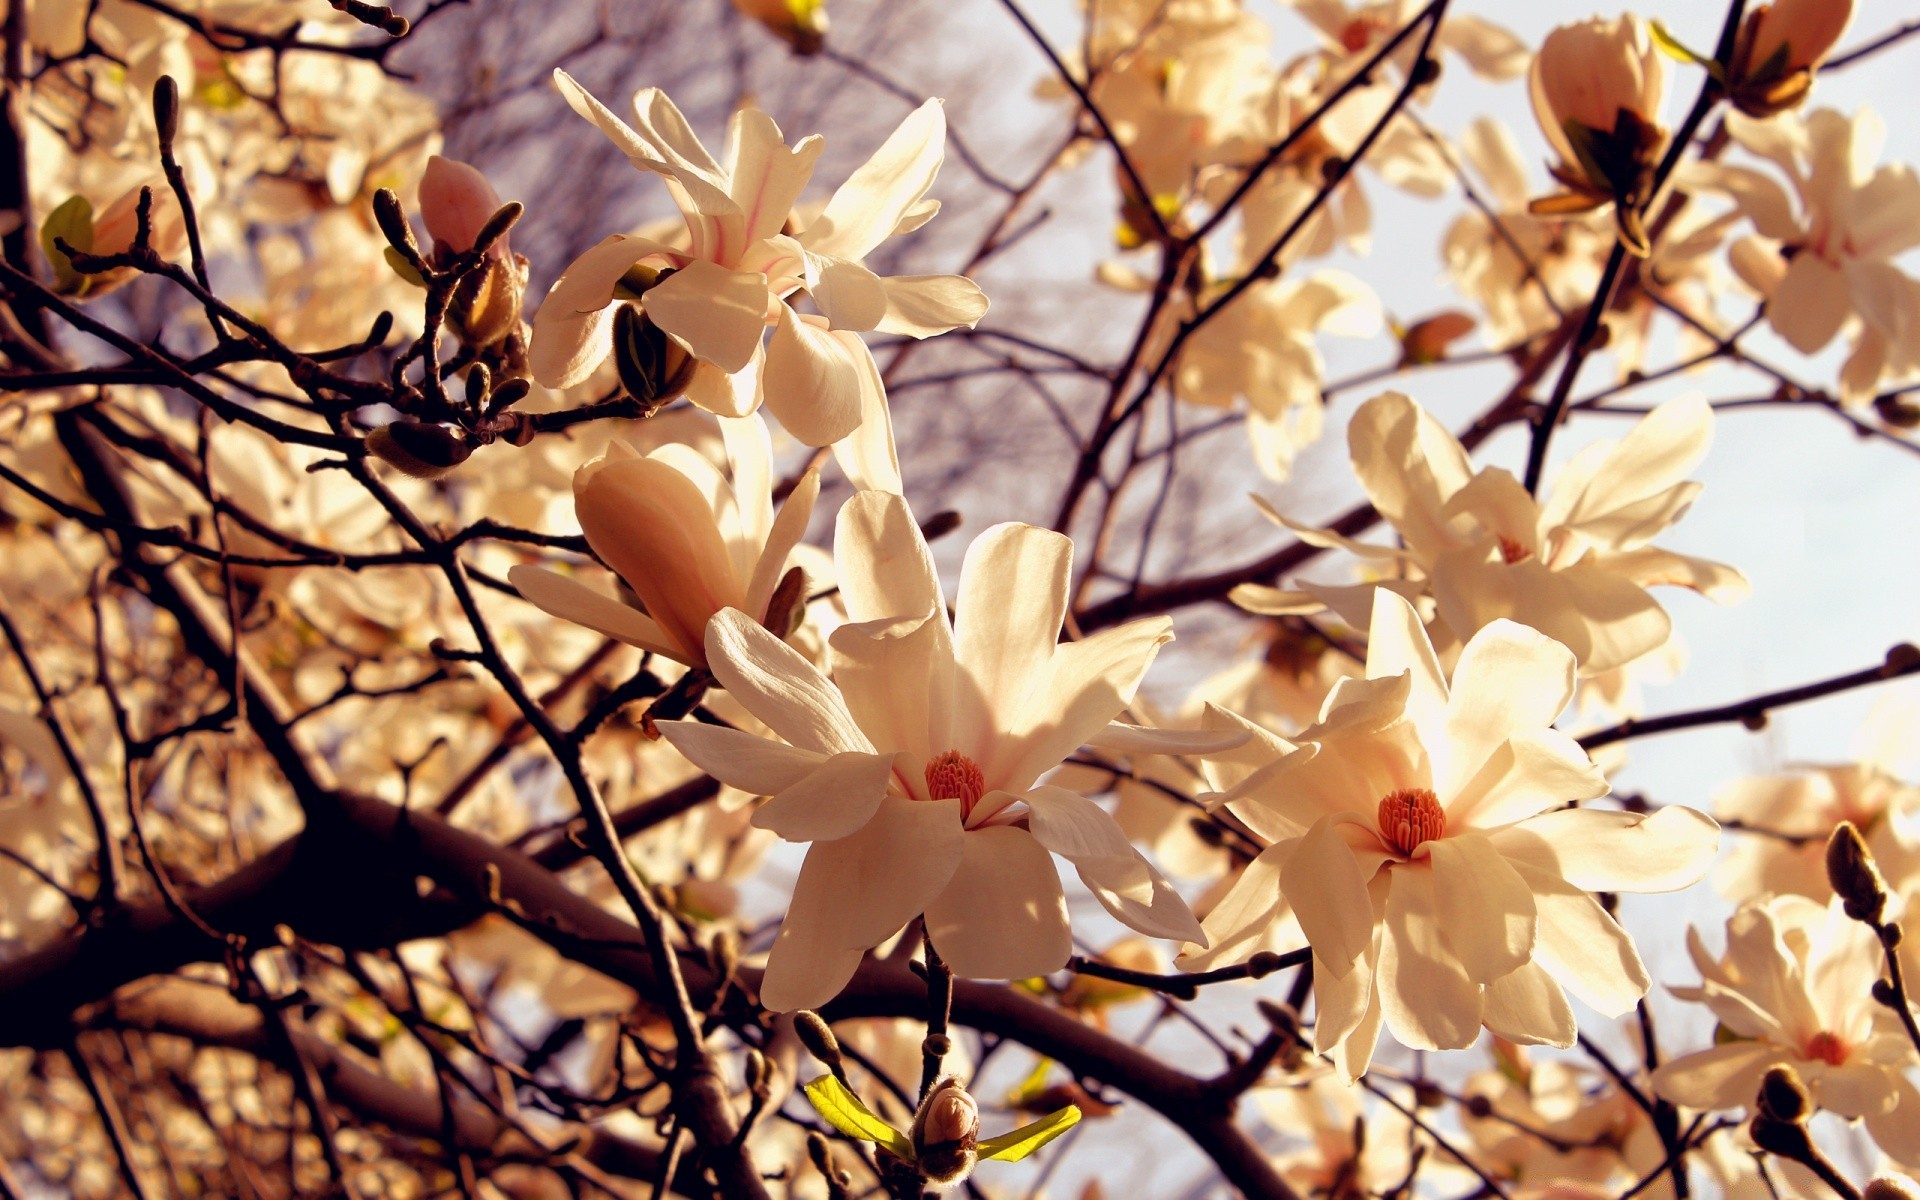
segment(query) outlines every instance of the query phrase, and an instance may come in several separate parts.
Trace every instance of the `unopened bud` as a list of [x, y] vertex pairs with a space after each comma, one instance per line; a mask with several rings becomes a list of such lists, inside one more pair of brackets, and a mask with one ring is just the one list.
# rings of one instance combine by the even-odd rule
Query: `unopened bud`
[[976, 1163], [979, 1116], [977, 1103], [954, 1076], [944, 1076], [935, 1082], [916, 1114], [911, 1131], [911, 1139], [920, 1173], [931, 1183], [943, 1187], [965, 1180]]
[[443, 426], [402, 419], [371, 431], [364, 439], [367, 451], [409, 476], [422, 479], [435, 479], [444, 476], [465, 461], [471, 454], [471, 449], [461, 437]]
[[1800, 1078], [1791, 1066], [1782, 1064], [1770, 1068], [1763, 1077], [1757, 1099], [1757, 1107], [1763, 1115], [1782, 1122], [1797, 1124], [1806, 1121], [1812, 1107], [1811, 1098]]
[[[454, 253], [462, 253], [473, 248], [490, 221], [501, 208], [500, 197], [481, 171], [466, 163], [436, 155], [430, 157], [418, 185], [421, 215], [435, 246]], [[503, 258], [508, 250], [504, 235], [488, 252]]]
[[484, 258], [480, 266], [464, 276], [451, 295], [447, 310], [447, 324], [466, 345], [480, 349], [500, 342], [519, 327], [528, 269], [527, 259], [515, 254], [508, 259]]
[[1812, 1143], [1804, 1125], [1776, 1120], [1763, 1115], [1754, 1117], [1748, 1128], [1751, 1139], [1762, 1151], [1798, 1162], [1804, 1162], [1813, 1152]]
[[1878, 928], [1887, 900], [1886, 884], [1856, 826], [1851, 821], [1843, 821], [1834, 830], [1828, 842], [1825, 862], [1830, 885], [1842, 901], [1847, 916]]
[[641, 311], [629, 305], [622, 305], [616, 310], [614, 322], [614, 358], [622, 388], [641, 405], [644, 417], [683, 392], [692, 380], [697, 361], [679, 342], [662, 330]]
[[170, 75], [162, 75], [155, 81], [152, 99], [158, 143], [164, 149], [170, 149], [177, 135], [179, 115], [178, 85]]
[[796, 1034], [808, 1051], [837, 1077], [843, 1075], [844, 1069], [841, 1051], [836, 1038], [828, 1024], [817, 1013], [810, 1010], [800, 1010], [794, 1013], [794, 1026]]
[[387, 241], [408, 265], [424, 274], [424, 261], [417, 241], [396, 194], [390, 188], [379, 188], [372, 199], [372, 207], [376, 222]]
[[1863, 1192], [1863, 1200], [1920, 1200], [1920, 1188], [1909, 1178], [1902, 1176], [1884, 1176], [1874, 1179], [1867, 1184]]

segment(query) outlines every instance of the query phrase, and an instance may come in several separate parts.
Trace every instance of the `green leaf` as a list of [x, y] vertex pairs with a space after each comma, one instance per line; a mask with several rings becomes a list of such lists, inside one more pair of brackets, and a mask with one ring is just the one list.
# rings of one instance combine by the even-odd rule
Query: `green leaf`
[[1030, 1155], [1065, 1132], [1080, 1121], [1082, 1114], [1077, 1106], [1069, 1105], [1043, 1118], [1003, 1135], [980, 1142], [977, 1149], [980, 1160], [1018, 1161]]
[[863, 1102], [834, 1076], [824, 1075], [806, 1084], [804, 1089], [809, 1101], [820, 1115], [837, 1130], [848, 1137], [877, 1143], [886, 1148], [896, 1157], [908, 1162], [914, 1161], [912, 1146], [907, 1137], [865, 1106]]
[[83, 252], [91, 252], [93, 245], [93, 212], [90, 202], [83, 196], [76, 194], [51, 211], [44, 220], [40, 230], [40, 242], [44, 255], [54, 271], [60, 290], [68, 291], [85, 278], [74, 270], [69, 258], [55, 247], [55, 239], [63, 239], [70, 247]]
[[1707, 66], [1712, 60], [1690, 49], [1677, 39], [1660, 20], [1656, 19], [1650, 22], [1652, 35], [1656, 45], [1661, 51], [1677, 61]]

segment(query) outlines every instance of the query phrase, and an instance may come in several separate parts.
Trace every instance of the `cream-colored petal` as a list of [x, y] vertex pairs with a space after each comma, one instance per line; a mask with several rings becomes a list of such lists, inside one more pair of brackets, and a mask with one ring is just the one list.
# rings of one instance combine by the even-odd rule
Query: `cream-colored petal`
[[1251, 735], [1247, 728], [1236, 725], [1197, 729], [1152, 728], [1117, 722], [1113, 722], [1086, 743], [1090, 747], [1122, 755], [1140, 755], [1211, 756], [1236, 749], [1248, 743]]
[[787, 570], [788, 560], [805, 535], [820, 488], [820, 478], [817, 470], [807, 470], [783, 504], [759, 554], [746, 593], [747, 611], [751, 614], [757, 611], [763, 613]]
[[869, 386], [862, 362], [872, 357], [856, 334], [830, 331], [796, 315], [785, 303], [779, 305], [778, 322], [767, 348], [764, 372], [765, 403], [791, 435], [809, 446], [826, 446], [848, 436], [857, 427], [863, 413], [863, 389]]
[[977, 835], [962, 833], [958, 800], [918, 801], [889, 796], [883, 799], [870, 820], [855, 834], [835, 841], [815, 843], [808, 857], [809, 864], [817, 858], [838, 877], [834, 917], [841, 946], [864, 949], [881, 943], [934, 903], [954, 878], [963, 858], [963, 842]]
[[1338, 834], [1333, 818], [1316, 823], [1297, 843], [1281, 870], [1280, 885], [1318, 959], [1323, 960], [1337, 977], [1351, 970], [1373, 942], [1374, 915], [1366, 878], [1347, 841]]
[[832, 330], [871, 331], [881, 322], [887, 312], [887, 294], [879, 278], [861, 263], [810, 253], [806, 254], [808, 291]]
[[549, 388], [563, 389], [582, 382], [604, 361], [611, 349], [612, 306], [615, 287], [626, 271], [657, 248], [651, 241], [616, 234], [607, 238], [576, 259], [560, 274], [534, 316], [528, 363], [536, 381]]
[[658, 89], [645, 89], [634, 96], [634, 107], [643, 124], [640, 132], [627, 125], [562, 70], [555, 69], [553, 77], [557, 89], [573, 110], [597, 126], [628, 158], [636, 167], [668, 177], [683, 189], [692, 206], [700, 213], [721, 214], [738, 211], [726, 190], [717, 165], [694, 138], [680, 113]]
[[[1017, 523], [1003, 523], [976, 536], [966, 552], [959, 583], [954, 624], [955, 687], [953, 732], [959, 748], [986, 748], [998, 732], [1013, 729], [1019, 713], [1054, 652], [1067, 607], [1073, 548], [1070, 539], [1052, 531]], [[988, 776], [987, 786], [1020, 789], [1033, 781]]]
[[771, 949], [759, 991], [762, 1004], [776, 1013], [821, 1007], [839, 993], [853, 975], [866, 949], [845, 947], [837, 914], [843, 899], [836, 873], [839, 864], [825, 850], [835, 842], [814, 845], [803, 863], [778, 934]]
[[1617, 1017], [1631, 1010], [1649, 989], [1651, 980], [1630, 938], [1590, 895], [1552, 874], [1510, 857], [1509, 861], [1534, 893], [1539, 922], [1534, 958], [1563, 987], [1604, 1016]]
[[829, 755], [850, 752], [873, 753], [875, 749], [848, 712], [841, 694], [812, 663], [738, 609], [726, 609], [708, 623], [705, 645], [708, 661], [717, 681], [757, 718], [795, 747]]
[[1175, 963], [1183, 971], [1201, 971], [1244, 961], [1266, 944], [1271, 927], [1288, 911], [1279, 884], [1282, 863], [1294, 852], [1291, 840], [1268, 848], [1246, 865], [1225, 896], [1209, 911], [1202, 925], [1206, 940], [1205, 945], [1187, 945]]
[[1529, 962], [1488, 985], [1484, 993], [1484, 1022], [1488, 1029], [1498, 1036], [1523, 1045], [1546, 1045], [1564, 1048], [1572, 1046], [1577, 1038], [1576, 1021], [1562, 989], [1539, 965]]
[[851, 433], [833, 444], [835, 458], [850, 484], [857, 489], [882, 491], [900, 494], [904, 492], [885, 387], [871, 353], [859, 355], [860, 383], [858, 424]]
[[1049, 973], [1064, 966], [1072, 948], [1065, 899], [1049, 853], [1026, 831], [1010, 826], [996, 826], [965, 832], [960, 864], [939, 896], [925, 907], [927, 936], [955, 974], [963, 978], [1022, 979]]
[[791, 842], [832, 841], [847, 837], [865, 825], [886, 795], [893, 769], [892, 754], [843, 753], [827, 759], [803, 777], [787, 785], [753, 813], [752, 824]]
[[1537, 915], [1531, 890], [1483, 834], [1468, 829], [1425, 844], [1430, 854], [1437, 917], [1445, 940], [1475, 983], [1489, 984], [1529, 962], [1537, 930]]
[[972, 280], [956, 275], [896, 276], [879, 279], [886, 301], [884, 314], [874, 328], [879, 332], [921, 338], [938, 335], [955, 329], [975, 327], [988, 311], [989, 303], [983, 291]]
[[909, 115], [865, 164], [858, 168], [834, 194], [821, 214], [800, 236], [804, 244], [814, 252], [858, 261], [887, 238], [929, 190], [944, 157], [945, 120], [942, 102], [930, 99]]
[[524, 599], [550, 614], [595, 630], [625, 643], [684, 662], [686, 651], [665, 634], [656, 623], [637, 610], [564, 575], [536, 565], [519, 564], [509, 570], [509, 582]]
[[1388, 588], [1375, 589], [1367, 652], [1367, 675], [1370, 680], [1409, 674], [1409, 691], [1404, 712], [1417, 728], [1423, 742], [1433, 754], [1445, 747], [1448, 716], [1448, 687], [1423, 623], [1412, 604]]
[[1802, 253], [1793, 258], [1779, 284], [1767, 301], [1767, 316], [1775, 331], [1802, 354], [1813, 354], [1825, 347], [1840, 330], [1852, 310], [1844, 274], [1815, 254]]
[[1449, 828], [1495, 829], [1571, 802], [1596, 798], [1609, 792], [1607, 777], [1571, 737], [1551, 728], [1543, 728], [1516, 734], [1496, 748], [1471, 778], [1443, 798]]
[[644, 293], [643, 306], [648, 316], [663, 330], [681, 341], [696, 356], [730, 374], [744, 370], [751, 362], [765, 332], [768, 291], [765, 277], [757, 272], [731, 270], [710, 262], [693, 261]]
[[1535, 630], [1511, 621], [1498, 620], [1473, 635], [1462, 650], [1452, 677], [1452, 692], [1446, 716], [1447, 737], [1454, 748], [1453, 765], [1457, 778], [1438, 781], [1443, 795], [1450, 794], [1486, 761], [1495, 749], [1516, 733], [1537, 731], [1552, 725], [1564, 712], [1574, 693], [1577, 664], [1570, 650]]
[[1183, 899], [1128, 841], [1112, 817], [1096, 803], [1066, 788], [1042, 786], [1024, 793], [1030, 812], [1030, 832], [1046, 849], [1071, 861], [1095, 898], [1120, 922], [1148, 936], [1204, 945], [1206, 935]]
[[1481, 991], [1445, 942], [1437, 910], [1433, 872], [1426, 863], [1416, 861], [1391, 867], [1389, 892], [1375, 988], [1379, 991], [1386, 1025], [1403, 1045], [1417, 1049], [1461, 1049], [1473, 1043], [1481, 1025], [1483, 1006]]
[[838, 514], [835, 537], [835, 566], [849, 619], [857, 622], [912, 618], [933, 614], [944, 628], [947, 619], [945, 601], [930, 550], [904, 497], [889, 492], [860, 491], [848, 500]]
[[774, 119], [756, 107], [737, 108], [730, 123], [729, 153], [726, 173], [730, 194], [742, 213], [735, 229], [729, 229], [741, 247], [779, 234], [809, 179], [826, 141], [817, 135], [806, 137], [789, 149]]
[[1758, 1092], [1761, 1079], [1769, 1067], [1790, 1061], [1791, 1056], [1782, 1049], [1764, 1042], [1733, 1042], [1670, 1060], [1655, 1070], [1650, 1081], [1654, 1091], [1667, 1100], [1693, 1108], [1707, 1110], [1752, 1107]]
[[[953, 670], [943, 620], [931, 613], [921, 617], [844, 624], [832, 633], [833, 677], [856, 721], [876, 745], [906, 753], [920, 764], [955, 746], [948, 729]], [[902, 786], [916, 796], [926, 796], [924, 778], [907, 778]], [[924, 766], [916, 765], [906, 769], [919, 772]]]
[[1147, 618], [1058, 646], [1039, 672], [1005, 739], [997, 739], [992, 763], [980, 763], [988, 777], [1023, 789], [1097, 734], [1132, 701], [1139, 684], [1161, 645], [1172, 639], [1170, 618]]
[[1676, 891], [1697, 882], [1712, 864], [1718, 851], [1720, 828], [1712, 818], [1685, 806], [1668, 806], [1649, 814], [1578, 808], [1546, 813], [1494, 834], [1493, 840], [1503, 853], [1557, 874], [1575, 887], [1593, 891], [1648, 893]]
[[829, 760], [821, 753], [800, 749], [733, 728], [691, 719], [661, 722], [657, 726], [665, 740], [702, 771], [725, 784], [753, 795], [774, 795], [803, 781]]
[[1428, 562], [1453, 544], [1455, 539], [1442, 515], [1445, 505], [1474, 472], [1459, 441], [1403, 393], [1386, 392], [1362, 405], [1349, 427], [1349, 444], [1353, 467], [1379, 512], [1403, 534], [1415, 555]]

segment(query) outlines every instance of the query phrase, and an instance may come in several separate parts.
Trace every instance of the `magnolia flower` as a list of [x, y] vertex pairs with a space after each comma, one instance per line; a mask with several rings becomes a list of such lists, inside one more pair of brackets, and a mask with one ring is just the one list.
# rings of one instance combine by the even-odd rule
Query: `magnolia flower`
[[965, 977], [1024, 978], [1060, 969], [1071, 951], [1066, 907], [1049, 851], [1069, 859], [1099, 901], [1121, 922], [1149, 936], [1186, 940], [1204, 938], [1182, 899], [1130, 844], [1106, 812], [1081, 794], [1039, 781], [1084, 743], [1132, 753], [1158, 748], [1190, 753], [1238, 745], [1243, 734], [1164, 732], [1110, 724], [1126, 706], [1171, 627], [1166, 617], [1143, 620], [1075, 642], [1055, 644], [1068, 601], [1071, 543], [1059, 534], [1019, 524], [996, 525], [974, 541], [966, 556], [952, 625], [926, 545], [903, 498], [871, 490], [856, 494], [840, 512], [835, 541], [837, 570], [849, 621], [831, 636], [832, 679], [740, 611], [721, 612], [707, 628], [707, 662], [726, 691], [782, 741], [695, 721], [662, 724], [662, 732], [686, 757], [724, 783], [770, 797], [754, 822], [790, 841], [811, 842], [762, 984], [762, 1001], [776, 1011], [819, 1006], [842, 988], [865, 952], [923, 913], [928, 938], [955, 972]]
[[1892, 879], [1903, 879], [1920, 861], [1913, 843], [1912, 823], [1920, 814], [1920, 789], [1899, 780], [1878, 764], [1863, 762], [1799, 768], [1787, 773], [1736, 780], [1718, 791], [1713, 799], [1716, 816], [1755, 831], [1756, 835], [1739, 838], [1734, 850], [1716, 872], [1716, 883], [1725, 895], [1740, 897], [1769, 893], [1794, 894], [1825, 902], [1833, 893], [1824, 863], [1828, 836], [1843, 820], [1854, 823], [1880, 866]]
[[1775, 0], [1750, 12], [1743, 23], [1728, 74], [1730, 99], [1739, 110], [1757, 118], [1772, 116], [1798, 105], [1810, 91], [1813, 73], [1832, 50], [1852, 20], [1855, 0]]
[[668, 443], [643, 456], [622, 441], [612, 442], [606, 455], [585, 464], [574, 476], [575, 508], [583, 531], [595, 554], [615, 572], [639, 600], [639, 609], [547, 568], [526, 564], [512, 568], [508, 579], [524, 598], [550, 613], [693, 667], [706, 667], [705, 634], [709, 618], [723, 610], [738, 610], [786, 634], [789, 614], [768, 612], [794, 549], [803, 537], [819, 487], [818, 474], [808, 471], [775, 517], [773, 512], [770, 438], [761, 418], [750, 416], [720, 420], [731, 471], [730, 481], [689, 445]]
[[1262, 474], [1279, 481], [1288, 475], [1297, 448], [1317, 440], [1324, 420], [1321, 387], [1325, 365], [1314, 338], [1319, 332], [1366, 338], [1377, 335], [1383, 325], [1379, 301], [1370, 288], [1348, 273], [1328, 270], [1303, 279], [1266, 281], [1250, 287], [1188, 338], [1174, 367], [1173, 388], [1181, 401], [1225, 409], [1244, 397], [1248, 408], [1247, 427]]
[[[959, 276], [877, 277], [861, 261], [888, 236], [920, 227], [938, 208], [925, 198], [943, 157], [945, 118], [938, 100], [917, 108], [796, 235], [785, 232], [824, 143], [814, 135], [789, 148], [771, 117], [743, 108], [733, 117], [726, 165], [711, 158], [665, 93], [645, 88], [633, 98], [637, 125], [630, 127], [559, 70], [555, 82], [574, 110], [596, 124], [638, 168], [663, 177], [686, 222], [686, 237], [669, 242], [615, 233], [565, 268], [535, 318], [530, 360], [536, 380], [555, 388], [579, 384], [608, 356], [614, 302], [637, 298], [646, 317], [700, 361], [686, 390], [691, 401], [721, 416], [745, 416], [765, 401], [792, 435], [813, 446], [843, 439], [866, 419], [877, 384], [871, 357], [857, 333], [870, 330], [921, 338], [978, 322], [987, 302], [975, 284]], [[801, 315], [786, 301], [804, 289], [821, 315]]]
[[[1293, 8], [1345, 55], [1363, 59], [1421, 15], [1419, 0], [1376, 0], [1370, 3], [1350, 4], [1345, 0], [1294, 0]], [[1475, 74], [1495, 82], [1514, 79], [1526, 71], [1530, 56], [1524, 43], [1511, 32], [1478, 16], [1449, 13], [1434, 39], [1434, 50], [1455, 52]], [[1410, 40], [1404, 43], [1400, 58], [1403, 66], [1410, 62], [1418, 44]]]
[[82, 275], [55, 243], [56, 237], [77, 251], [102, 256], [125, 254], [132, 249], [139, 230], [138, 211], [143, 188], [150, 193], [148, 246], [162, 259], [176, 258], [186, 247], [188, 240], [183, 216], [173, 191], [164, 179], [157, 177], [127, 189], [96, 214], [84, 197], [75, 195], [49, 213], [41, 228], [41, 247], [53, 271], [55, 290], [62, 294], [95, 299], [120, 287], [138, 275], [138, 268], [128, 266]]
[[1502, 619], [1481, 630], [1463, 647], [1449, 687], [1414, 607], [1384, 588], [1375, 594], [1365, 679], [1344, 679], [1329, 696], [1320, 723], [1301, 732], [1290, 750], [1223, 796], [1229, 810], [1270, 843], [1204, 923], [1214, 948], [1184, 952], [1181, 964], [1196, 970], [1242, 957], [1283, 906], [1290, 906], [1312, 949], [1316, 1047], [1354, 1078], [1366, 1070], [1383, 1021], [1401, 1043], [1418, 1049], [1456, 1049], [1473, 1043], [1482, 1025], [1513, 1042], [1570, 1046], [1577, 1030], [1563, 987], [1606, 1016], [1627, 1012], [1648, 990], [1649, 978], [1629, 937], [1588, 892], [1663, 892], [1688, 886], [1704, 873], [1717, 847], [1718, 827], [1700, 812], [1672, 806], [1650, 816], [1569, 806], [1607, 794], [1608, 782], [1573, 740], [1551, 727], [1573, 696], [1576, 664], [1570, 651], [1535, 631]]
[[1868, 1132], [1883, 1151], [1905, 1166], [1920, 1164], [1920, 1097], [1903, 1072], [1914, 1053], [1896, 1019], [1871, 996], [1885, 958], [1873, 929], [1846, 916], [1837, 900], [1825, 905], [1799, 896], [1779, 896], [1748, 902], [1728, 920], [1726, 953], [1717, 960], [1707, 951], [1696, 929], [1688, 930], [1688, 949], [1703, 978], [1698, 988], [1671, 988], [1675, 996], [1706, 1005], [1732, 1040], [1668, 1061], [1652, 1075], [1653, 1089], [1674, 1102], [1698, 1109], [1742, 1109], [1754, 1105], [1762, 1076], [1774, 1065], [1792, 1066], [1816, 1104], [1849, 1119], [1864, 1118]]
[[1766, 300], [1767, 319], [1775, 331], [1803, 354], [1817, 353], [1849, 326], [1855, 328], [1853, 350], [1839, 375], [1843, 399], [1870, 398], [1884, 375], [1920, 371], [1920, 286], [1896, 265], [1895, 259], [1920, 243], [1920, 178], [1908, 164], [1871, 167], [1885, 143], [1885, 125], [1870, 109], [1849, 118], [1824, 108], [1801, 120], [1788, 114], [1763, 123], [1729, 113], [1726, 126], [1739, 145], [1776, 165], [1791, 183], [1798, 204], [1773, 176], [1748, 167], [1718, 164], [1698, 166], [1686, 178], [1689, 185], [1725, 191], [1752, 221], [1757, 235], [1735, 243], [1729, 258], [1736, 273]]
[[[1476, 1159], [1492, 1173], [1525, 1188], [1551, 1184], [1588, 1186], [1594, 1196], [1608, 1197], [1659, 1172], [1667, 1153], [1647, 1112], [1625, 1092], [1598, 1079], [1574, 1064], [1556, 1061], [1529, 1062], [1517, 1046], [1495, 1051], [1502, 1059], [1499, 1070], [1486, 1070], [1467, 1081], [1465, 1095], [1486, 1105], [1487, 1116], [1478, 1116], [1470, 1104], [1463, 1128], [1478, 1152]], [[1641, 1194], [1672, 1200], [1672, 1185], [1661, 1179]], [[1541, 1134], [1556, 1139], [1551, 1145]]]
[[[1704, 457], [1711, 438], [1712, 410], [1697, 396], [1670, 401], [1643, 418], [1622, 441], [1595, 443], [1567, 462], [1543, 506], [1503, 468], [1474, 469], [1459, 441], [1404, 394], [1388, 392], [1363, 405], [1348, 428], [1353, 467], [1376, 507], [1403, 537], [1404, 549], [1362, 544], [1267, 513], [1311, 544], [1342, 547], [1377, 564], [1396, 564], [1421, 582], [1394, 586], [1431, 593], [1442, 621], [1461, 640], [1502, 616], [1533, 627], [1571, 649], [1586, 677], [1603, 673], [1659, 649], [1670, 638], [1671, 620], [1646, 589], [1653, 585], [1687, 586], [1723, 604], [1742, 598], [1749, 588], [1743, 575], [1729, 567], [1657, 548], [1650, 542], [1684, 514], [1701, 487], [1683, 478]], [[1322, 602], [1359, 625], [1372, 584], [1352, 588], [1307, 587], [1308, 596], [1249, 584], [1235, 590], [1233, 600], [1254, 612], [1287, 613]]]
[[1530, 68], [1530, 91], [1536, 118], [1559, 159], [1551, 171], [1567, 192], [1535, 201], [1535, 210], [1545, 213], [1579, 212], [1613, 203], [1621, 241], [1642, 257], [1650, 250], [1639, 212], [1651, 197], [1654, 169], [1668, 134], [1658, 123], [1666, 84], [1665, 65], [1643, 18], [1630, 14], [1611, 20], [1597, 18], [1557, 28], [1545, 38]]

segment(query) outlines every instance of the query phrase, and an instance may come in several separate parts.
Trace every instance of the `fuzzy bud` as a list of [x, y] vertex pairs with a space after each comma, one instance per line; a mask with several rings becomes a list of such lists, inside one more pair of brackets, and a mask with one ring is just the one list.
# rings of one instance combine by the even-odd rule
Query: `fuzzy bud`
[[641, 311], [629, 305], [622, 305], [615, 312], [613, 338], [615, 363], [622, 387], [644, 410], [642, 415], [648, 415], [686, 390], [693, 377], [696, 361], [686, 348], [656, 325]]
[[[436, 155], [429, 158], [418, 187], [422, 219], [436, 246], [458, 254], [472, 249], [483, 230], [502, 205], [498, 194], [482, 173], [466, 163]], [[510, 251], [504, 235], [487, 251], [492, 257], [504, 259]]]
[[915, 1116], [911, 1131], [911, 1139], [919, 1171], [931, 1183], [941, 1188], [967, 1179], [976, 1164], [979, 1114], [976, 1102], [954, 1076], [942, 1076], [931, 1088]]
[[371, 431], [364, 440], [368, 452], [410, 476], [422, 479], [436, 479], [448, 474], [471, 456], [471, 449], [460, 436], [443, 426], [418, 422], [403, 418]]
[[823, 1064], [837, 1077], [843, 1075], [844, 1069], [841, 1051], [836, 1037], [824, 1019], [811, 1010], [800, 1010], [794, 1013], [794, 1029], [802, 1043], [812, 1056]]
[[1782, 1064], [1770, 1068], [1763, 1077], [1757, 1098], [1757, 1107], [1763, 1115], [1773, 1120], [1793, 1124], [1803, 1123], [1811, 1113], [1812, 1100], [1804, 1085], [1792, 1067]]
[[1834, 829], [1827, 846], [1825, 862], [1830, 885], [1842, 900], [1845, 912], [1853, 919], [1878, 927], [1883, 915], [1888, 895], [1885, 881], [1858, 830], [1851, 822], [1843, 821]]
[[1874, 1179], [1867, 1184], [1863, 1192], [1863, 1200], [1920, 1200], [1920, 1187], [1916, 1187], [1913, 1180], [1904, 1176], [1883, 1176]]

